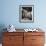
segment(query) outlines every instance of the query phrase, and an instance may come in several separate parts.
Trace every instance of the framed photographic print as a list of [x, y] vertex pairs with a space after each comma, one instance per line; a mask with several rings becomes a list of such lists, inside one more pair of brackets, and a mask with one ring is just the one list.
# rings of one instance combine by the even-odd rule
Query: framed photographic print
[[19, 8], [19, 21], [23, 23], [35, 22], [34, 21], [34, 5], [20, 5]]

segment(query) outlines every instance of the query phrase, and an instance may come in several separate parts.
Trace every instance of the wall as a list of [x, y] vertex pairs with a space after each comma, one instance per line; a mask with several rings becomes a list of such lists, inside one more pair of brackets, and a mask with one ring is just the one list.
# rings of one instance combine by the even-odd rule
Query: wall
[[[39, 0], [2, 0], [0, 1], [1, 3], [1, 9], [0, 22], [0, 26], [2, 24], [6, 26], [10, 24], [12, 24], [17, 28], [27, 28], [31, 27], [29, 28], [34, 27], [39, 27], [40, 26], [46, 28], [46, 21], [45, 23], [46, 17], [46, 12], [45, 14], [46, 10], [46, 5], [45, 7], [46, 1], [42, 0], [43, 1]], [[27, 24], [23, 23], [20, 23], [19, 20], [19, 5], [34, 5], [34, 23], [25, 23]]]

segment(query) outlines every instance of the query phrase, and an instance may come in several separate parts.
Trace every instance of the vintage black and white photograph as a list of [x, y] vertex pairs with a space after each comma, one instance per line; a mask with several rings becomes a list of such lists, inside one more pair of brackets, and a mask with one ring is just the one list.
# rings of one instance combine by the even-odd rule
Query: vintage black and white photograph
[[33, 22], [34, 20], [34, 12], [33, 14], [34, 10], [34, 5], [20, 5], [19, 10], [19, 18], [20, 22], [28, 22], [26, 23], [30, 22]]

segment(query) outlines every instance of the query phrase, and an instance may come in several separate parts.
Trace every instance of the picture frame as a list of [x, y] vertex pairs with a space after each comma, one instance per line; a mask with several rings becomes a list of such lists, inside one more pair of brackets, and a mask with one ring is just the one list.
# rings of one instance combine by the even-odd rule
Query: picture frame
[[20, 5], [19, 8], [19, 22], [24, 23], [30, 23], [34, 22], [34, 5]]

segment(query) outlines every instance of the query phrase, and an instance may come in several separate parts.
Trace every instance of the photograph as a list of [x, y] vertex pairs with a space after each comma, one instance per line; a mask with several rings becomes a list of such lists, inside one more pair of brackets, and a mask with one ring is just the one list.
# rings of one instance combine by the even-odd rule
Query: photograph
[[19, 10], [20, 14], [19, 12], [19, 18], [20, 22], [28, 22], [26, 23], [31, 22], [35, 21], [33, 20], [34, 18], [34, 14], [33, 11], [34, 13], [34, 8], [33, 7], [35, 6], [31, 5], [20, 5]]

